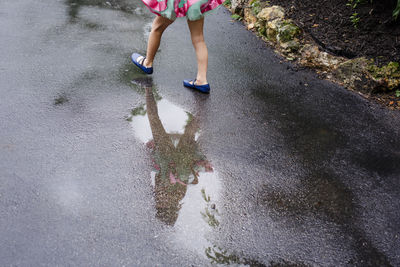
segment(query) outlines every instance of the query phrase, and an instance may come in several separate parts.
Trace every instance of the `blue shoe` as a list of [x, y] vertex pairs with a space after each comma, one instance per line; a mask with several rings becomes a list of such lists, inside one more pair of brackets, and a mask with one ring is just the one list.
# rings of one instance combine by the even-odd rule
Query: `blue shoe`
[[141, 55], [137, 53], [133, 53], [131, 56], [132, 62], [141, 69], [141, 70], [147, 74], [152, 74], [153, 72], [153, 67], [148, 68], [143, 65], [145, 59], [144, 55], [143, 58], [140, 63], [137, 59], [141, 56]]
[[210, 85], [208, 83], [204, 85], [196, 85], [195, 83], [196, 79], [192, 80], [184, 80], [183, 83], [184, 86], [190, 88], [197, 90], [203, 93], [209, 93], [210, 91]]

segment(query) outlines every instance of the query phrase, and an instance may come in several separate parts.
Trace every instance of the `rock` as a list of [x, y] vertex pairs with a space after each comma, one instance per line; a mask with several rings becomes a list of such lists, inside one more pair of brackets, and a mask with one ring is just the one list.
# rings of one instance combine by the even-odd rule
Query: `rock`
[[235, 14], [238, 14], [239, 16], [243, 16], [244, 10], [245, 0], [231, 0], [231, 6], [230, 11]]
[[295, 40], [292, 40], [284, 43], [280, 43], [281, 48], [282, 48], [288, 52], [295, 52], [299, 50], [301, 45], [300, 45], [299, 41]]
[[268, 7], [264, 8], [258, 13], [257, 18], [265, 21], [269, 21], [277, 19], [283, 19], [284, 17], [284, 10], [282, 7], [278, 6], [271, 6], [273, 7]]
[[248, 23], [249, 24], [253, 24], [253, 26], [254, 28], [254, 24], [257, 22], [257, 18], [254, 14], [251, 8], [244, 8], [244, 21]]
[[337, 66], [333, 73], [334, 78], [343, 83], [348, 87], [352, 89], [355, 89], [369, 93], [373, 91], [382, 86], [382, 83], [373, 79], [368, 72], [368, 67], [371, 63], [371, 60], [369, 60], [364, 57], [359, 57], [361, 58], [357, 58], [345, 61]]
[[295, 25], [291, 23], [290, 23], [283, 25], [284, 26], [278, 28], [278, 33], [277, 38], [278, 42], [280, 42], [284, 43], [292, 40], [301, 33], [301, 32], [300, 28]]
[[334, 56], [326, 52], [321, 52], [318, 47], [314, 45], [306, 44], [300, 51], [301, 56], [300, 63], [306, 66], [311, 67], [312, 67], [326, 71], [327, 70], [331, 70], [335, 69], [337, 65], [345, 61], [344, 58]]
[[400, 87], [400, 64], [397, 62], [391, 62], [386, 65], [379, 67], [374, 64], [373, 60], [371, 60], [370, 63], [367, 68], [370, 75], [376, 80], [383, 84], [384, 84], [387, 89], [392, 90], [396, 89]]
[[257, 20], [254, 24], [255, 28], [265, 27], [265, 23], [263, 21]]
[[252, 30], [254, 27], [254, 23], [251, 23], [247, 25], [247, 29], [250, 30]]
[[369, 93], [380, 91], [393, 90], [400, 87], [400, 67], [398, 63], [392, 62], [387, 65], [380, 67], [376, 66], [373, 59], [368, 59], [364, 57], [360, 57], [346, 61], [338, 65], [333, 74], [336, 79], [343, 82], [347, 87]]
[[312, 62], [314, 58], [320, 57], [319, 56], [320, 52], [317, 46], [312, 45], [308, 44], [306, 44], [301, 50], [301, 52], [302, 58], [308, 62]]
[[276, 42], [276, 39], [277, 31], [271, 28], [267, 28], [266, 33], [266, 37], [270, 40]]
[[319, 56], [318, 62], [319, 60], [320, 64], [328, 68], [329, 69], [334, 69], [336, 65], [340, 63], [340, 62], [339, 58], [332, 55], [326, 52], [321, 52]]
[[282, 27], [283, 22], [282, 19], [275, 19], [271, 21], [267, 21], [266, 26], [269, 28], [276, 31], [278, 30], [278, 28]]
[[338, 65], [335, 71], [335, 76], [344, 79], [351, 76], [355, 75], [359, 75], [363, 73], [365, 73], [365, 71], [370, 63], [370, 61], [364, 57], [360, 57], [362, 58], [357, 58], [349, 60], [346, 61]]
[[385, 81], [387, 85], [387, 88], [390, 90], [394, 90], [400, 88], [400, 79], [392, 79], [390, 78], [386, 80]]
[[277, 40], [277, 36], [278, 30], [283, 24], [283, 20], [281, 19], [277, 19], [270, 21], [266, 22], [266, 37], [270, 40], [276, 42]]

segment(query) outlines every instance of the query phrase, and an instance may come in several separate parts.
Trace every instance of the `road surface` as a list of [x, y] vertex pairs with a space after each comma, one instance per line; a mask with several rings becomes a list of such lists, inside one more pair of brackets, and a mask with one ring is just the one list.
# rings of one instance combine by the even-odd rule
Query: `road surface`
[[153, 15], [137, 0], [128, 1], [72, 0], [62, 1], [2, 0], [0, 4], [0, 237], [0, 266], [206, 266], [220, 264], [263, 266], [400, 266], [400, 113], [383, 108], [337, 85], [316, 78], [315, 74], [288, 64], [239, 22], [231, 20], [229, 12], [223, 7], [205, 19], [205, 36], [209, 51], [209, 69], [210, 95], [200, 94], [182, 86], [182, 79], [195, 78], [196, 62], [185, 19], [178, 20], [165, 31], [152, 76], [144, 76], [130, 61], [131, 52], [144, 52]]

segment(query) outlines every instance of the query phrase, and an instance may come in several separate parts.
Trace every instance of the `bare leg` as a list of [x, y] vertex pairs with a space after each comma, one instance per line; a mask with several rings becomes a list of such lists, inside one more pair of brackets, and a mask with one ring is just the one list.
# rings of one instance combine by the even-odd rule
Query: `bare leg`
[[[168, 26], [174, 22], [175, 21], [173, 21], [161, 16], [157, 16], [154, 20], [152, 26], [151, 32], [148, 40], [146, 58], [143, 64], [146, 67], [150, 67], [153, 65], [153, 61], [158, 49], [160, 45], [161, 38], [163, 33]], [[138, 62], [141, 62], [142, 58], [138, 57]]]
[[190, 29], [192, 43], [195, 49], [197, 59], [198, 67], [197, 75], [196, 80], [196, 84], [200, 85], [207, 84], [207, 76], [206, 78], [207, 73], [208, 57], [208, 52], [206, 44], [204, 40], [203, 29], [204, 22], [204, 18], [194, 21], [188, 21], [189, 31]]

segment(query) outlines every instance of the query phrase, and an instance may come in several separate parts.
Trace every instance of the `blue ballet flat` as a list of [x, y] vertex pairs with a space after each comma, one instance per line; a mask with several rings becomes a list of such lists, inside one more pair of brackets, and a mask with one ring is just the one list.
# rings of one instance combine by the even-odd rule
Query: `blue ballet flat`
[[[184, 80], [183, 83], [184, 86], [189, 88], [197, 90], [203, 93], [209, 93], [210, 91], [210, 85], [208, 83], [204, 85], [196, 85], [195, 83], [196, 79], [192, 80]], [[194, 83], [191, 83], [192, 82]]]
[[143, 65], [145, 58], [144, 56], [143, 59], [141, 62], [141, 63], [137, 60], [141, 55], [137, 53], [133, 53], [131, 56], [132, 62], [137, 66], [144, 72], [147, 74], [152, 74], [153, 72], [153, 67], [148, 68]]

